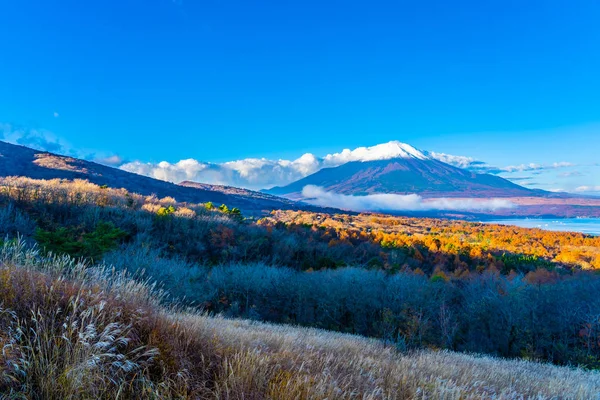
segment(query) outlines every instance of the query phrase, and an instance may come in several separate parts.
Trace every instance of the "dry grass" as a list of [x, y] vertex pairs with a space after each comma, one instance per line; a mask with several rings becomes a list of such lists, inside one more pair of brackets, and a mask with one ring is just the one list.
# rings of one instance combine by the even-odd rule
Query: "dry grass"
[[300, 399], [315, 398], [408, 399], [477, 399], [481, 398], [512, 399], [528, 398], [533, 399], [558, 398], [589, 399], [600, 398], [600, 374], [535, 362], [506, 360], [441, 351], [424, 351], [402, 354], [376, 340], [313, 329], [300, 328], [185, 314], [166, 316], [177, 323], [191, 335], [209, 342], [216, 341], [221, 349], [225, 349], [229, 354], [225, 361], [230, 372], [221, 382], [215, 393], [216, 398], [231, 398], [228, 393], [251, 388], [261, 394], [254, 398]]
[[240, 399], [541, 399], [559, 398], [588, 399], [600, 398], [600, 373], [524, 361], [511, 361], [446, 352], [425, 351], [403, 354], [377, 340], [319, 330], [219, 318], [165, 307], [163, 294], [146, 282], [138, 282], [108, 268], [91, 268], [65, 257], [41, 257], [37, 250], [25, 248], [21, 242], [4, 245], [0, 252], [0, 391], [5, 398], [57, 399], [135, 398]]

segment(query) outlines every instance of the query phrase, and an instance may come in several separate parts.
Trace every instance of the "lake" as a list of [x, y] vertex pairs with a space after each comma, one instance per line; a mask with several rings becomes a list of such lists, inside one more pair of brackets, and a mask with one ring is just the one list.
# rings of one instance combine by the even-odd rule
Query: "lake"
[[560, 219], [508, 219], [489, 221], [482, 221], [485, 223], [492, 223], [506, 225], [514, 225], [526, 228], [539, 228], [552, 231], [572, 231], [595, 235], [600, 235], [600, 218], [582, 218]]

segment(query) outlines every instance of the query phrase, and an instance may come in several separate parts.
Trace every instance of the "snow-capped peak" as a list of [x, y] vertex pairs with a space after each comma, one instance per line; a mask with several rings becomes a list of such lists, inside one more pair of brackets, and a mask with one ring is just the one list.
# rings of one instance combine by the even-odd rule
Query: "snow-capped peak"
[[324, 158], [324, 163], [331, 165], [339, 165], [347, 162], [356, 161], [369, 161], [384, 160], [396, 158], [413, 158], [422, 160], [429, 159], [425, 154], [412, 146], [408, 144], [397, 141], [390, 141], [390, 142], [368, 147], [360, 147], [353, 150], [345, 149], [341, 152], [328, 155]]
[[397, 158], [426, 160], [452, 157], [447, 155], [423, 152], [410, 145], [397, 141], [390, 142], [368, 147], [359, 147], [352, 150], [348, 149], [321, 157], [308, 153], [294, 160], [258, 158], [250, 158], [220, 163], [211, 163], [191, 159], [173, 163], [164, 161], [157, 164], [144, 163], [136, 161], [123, 164], [119, 168], [123, 170], [167, 181], [178, 182], [185, 180], [241, 187], [253, 189], [262, 189], [277, 186], [284, 186], [314, 173], [323, 168], [330, 168], [354, 161], [364, 162], [368, 161], [387, 160]]

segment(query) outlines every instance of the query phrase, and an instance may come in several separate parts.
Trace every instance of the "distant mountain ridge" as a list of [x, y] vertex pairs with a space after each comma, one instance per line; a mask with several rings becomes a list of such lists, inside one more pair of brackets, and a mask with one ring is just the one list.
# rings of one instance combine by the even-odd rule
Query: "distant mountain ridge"
[[544, 196], [552, 194], [541, 190], [534, 190], [522, 187], [503, 178], [489, 174], [480, 174], [453, 166], [427, 156], [421, 152], [415, 152], [403, 157], [369, 161], [352, 161], [336, 167], [322, 169], [315, 173], [283, 187], [275, 187], [267, 191], [270, 194], [287, 196], [291, 198], [299, 198], [303, 188], [308, 185], [314, 185], [341, 194], [361, 195], [385, 193], [390, 194], [418, 194], [424, 197], [501, 197]]
[[0, 141], [0, 177], [21, 176], [37, 179], [84, 179], [99, 185], [105, 185], [116, 188], [124, 188], [129, 191], [145, 195], [155, 194], [159, 197], [171, 196], [179, 201], [200, 203], [209, 201], [219, 204], [223, 203], [231, 207], [238, 207], [245, 213], [249, 215], [258, 215], [276, 209], [316, 209], [317, 207], [303, 205], [290, 200], [258, 192], [242, 189], [236, 191], [213, 185], [185, 183], [181, 185], [159, 180], [84, 160], [33, 149]]
[[[527, 189], [494, 175], [478, 174], [446, 164], [410, 147], [398, 146], [385, 146], [376, 155], [368, 153], [372, 148], [365, 148], [365, 153], [351, 156], [362, 161], [351, 161], [336, 167], [322, 169], [316, 173], [284, 187], [261, 192], [233, 187], [185, 181], [178, 184], [168, 182], [110, 167], [93, 162], [33, 149], [0, 141], [0, 177], [21, 176], [36, 179], [84, 179], [96, 184], [119, 188], [144, 195], [170, 196], [182, 202], [202, 203], [210, 201], [216, 204], [224, 203], [231, 207], [239, 207], [247, 216], [260, 216], [275, 210], [304, 210], [337, 213], [339, 209], [315, 206], [300, 201], [302, 188], [307, 185], [315, 185], [344, 194], [400, 193], [405, 194], [416, 193], [426, 198], [447, 197], [505, 197], [519, 206], [508, 210], [499, 210], [482, 214], [429, 211], [425, 212], [404, 212], [400, 214], [475, 219], [489, 217], [517, 217], [521, 216], [568, 217], [583, 216], [600, 217], [600, 199], [596, 198], [554, 193]], [[380, 160], [382, 154], [390, 158]], [[287, 198], [277, 197], [284, 194]]]
[[385, 144], [352, 151], [345, 151], [335, 156], [345, 156], [349, 161], [340, 165], [322, 169], [297, 181], [284, 186], [271, 188], [265, 192], [295, 200], [312, 201], [315, 191], [311, 190], [303, 196], [303, 189], [308, 186], [316, 186], [330, 193], [348, 196], [362, 196], [379, 194], [418, 195], [426, 201], [440, 198], [461, 200], [470, 199], [505, 199], [516, 206], [509, 208], [502, 208], [485, 211], [405, 211], [386, 211], [395, 214], [420, 216], [462, 218], [479, 220], [494, 217], [500, 218], [539, 217], [553, 218], [578, 217], [600, 217], [600, 198], [588, 197], [566, 193], [557, 193], [536, 189], [528, 189], [496, 175], [475, 172], [445, 163], [432, 153], [421, 151], [409, 145], [398, 142], [390, 142]]

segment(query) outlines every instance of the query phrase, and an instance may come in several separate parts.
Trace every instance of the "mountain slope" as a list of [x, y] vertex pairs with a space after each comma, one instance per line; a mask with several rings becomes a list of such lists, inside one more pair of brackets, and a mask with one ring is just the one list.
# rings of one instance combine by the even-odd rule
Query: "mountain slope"
[[348, 159], [347, 163], [330, 168], [326, 168], [286, 186], [272, 188], [269, 193], [291, 197], [300, 197], [303, 188], [308, 185], [314, 185], [339, 194], [362, 195], [381, 193], [408, 194], [416, 193], [424, 197], [505, 197], [534, 196], [546, 193], [542, 191], [527, 189], [497, 176], [486, 174], [479, 174], [447, 164], [437, 159], [429, 153], [420, 151], [408, 144], [395, 141], [337, 155]]
[[295, 203], [288, 199], [270, 194], [232, 186], [220, 185], [189, 181], [186, 180], [178, 183], [178, 185], [186, 187], [222, 193], [228, 195], [234, 195], [260, 200], [283, 202], [290, 204], [290, 205]]
[[204, 313], [162, 306], [164, 296], [146, 281], [135, 281], [127, 275], [111, 273], [111, 269], [88, 265], [69, 258], [43, 256], [35, 249], [27, 248], [23, 242], [8, 243], [0, 254], [0, 291], [3, 350], [0, 391], [6, 398], [61, 399], [170, 399], [175, 398], [198, 399], [370, 399], [515, 399], [521, 398], [550, 399], [594, 399], [600, 390], [600, 374], [594, 371], [521, 360], [512, 360], [432, 350], [401, 352], [385, 342], [358, 336], [302, 327], [209, 316]]
[[0, 141], [0, 176], [23, 176], [35, 179], [86, 179], [93, 183], [118, 188], [124, 188], [129, 191], [145, 195], [155, 194], [159, 197], [171, 196], [182, 202], [206, 202], [211, 201], [217, 204], [225, 203], [230, 207], [237, 207], [247, 214], [258, 214], [275, 209], [293, 209], [306, 208], [290, 200], [247, 190], [237, 191], [226, 191], [220, 188], [209, 185], [200, 185], [192, 187], [178, 185], [95, 163], [70, 157], [58, 155]]
[[[302, 190], [309, 185], [317, 186], [336, 195], [397, 194], [401, 195], [416, 194], [427, 200], [438, 198], [453, 198], [457, 200], [502, 198], [514, 205], [514, 207], [483, 211], [474, 210], [461, 212], [432, 210], [431, 211], [387, 210], [389, 212], [422, 216], [438, 216], [468, 219], [482, 219], [492, 217], [544, 217], [549, 218], [600, 217], [600, 199], [564, 193], [555, 193], [525, 188], [500, 177], [489, 174], [480, 174], [450, 165], [437, 159], [429, 153], [422, 152], [409, 145], [395, 142], [363, 149], [359, 152], [345, 152], [349, 162], [342, 165], [326, 168], [286, 186], [272, 188], [266, 192], [296, 200], [313, 201], [311, 192], [303, 196]], [[352, 209], [352, 206], [326, 199], [328, 205]]]
[[[380, 193], [409, 194], [416, 193], [424, 197], [503, 197], [536, 196], [547, 193], [540, 190], [531, 190], [520, 186], [500, 177], [488, 174], [479, 174], [450, 165], [430, 157], [408, 145], [404, 145], [396, 152], [390, 154], [391, 158], [385, 159], [352, 161], [336, 167], [326, 168], [286, 186], [272, 188], [268, 193], [287, 196], [293, 198], [299, 196], [305, 186], [315, 185], [340, 194], [362, 195]], [[394, 147], [400, 144], [394, 143]]]

